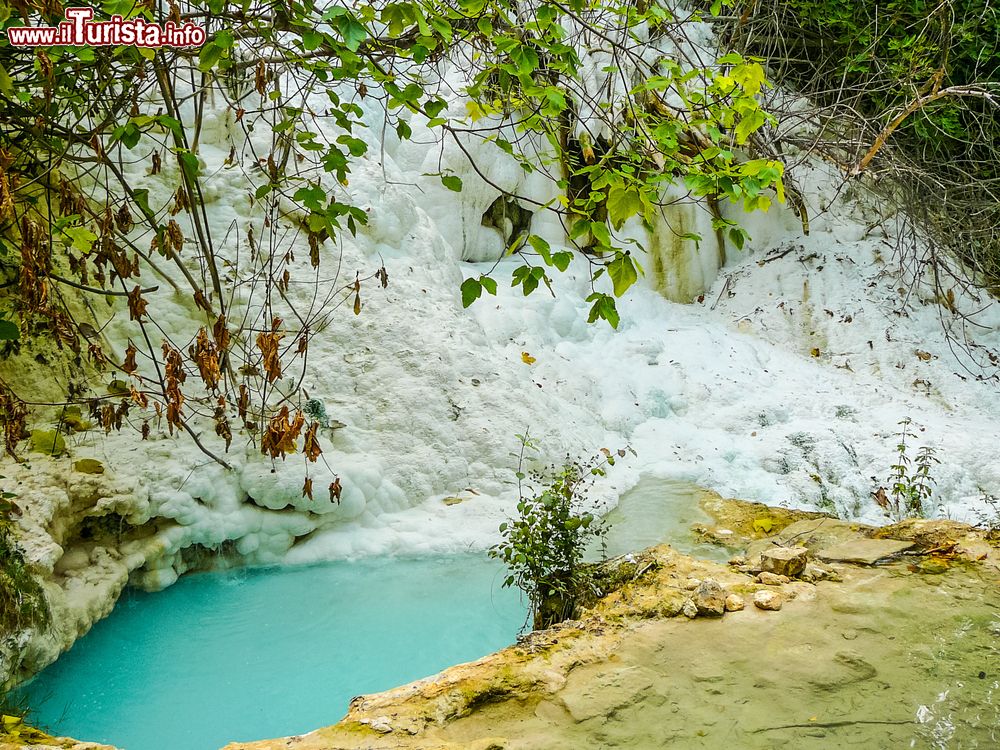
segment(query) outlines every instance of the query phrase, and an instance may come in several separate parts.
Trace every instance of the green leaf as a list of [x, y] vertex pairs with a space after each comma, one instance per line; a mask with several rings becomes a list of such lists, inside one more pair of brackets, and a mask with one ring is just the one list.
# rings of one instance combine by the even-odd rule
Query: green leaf
[[62, 454], [66, 449], [65, 441], [58, 431], [52, 430], [48, 430], [36, 429], [31, 432], [30, 441], [30, 447], [34, 451], [54, 456]]
[[527, 241], [547, 265], [551, 265], [552, 263], [550, 247], [548, 242], [542, 238], [536, 235], [529, 235]]
[[481, 275], [479, 280], [485, 290], [490, 294], [494, 296], [497, 294], [497, 282], [492, 278], [485, 275]]
[[13, 81], [3, 65], [0, 65], [0, 94], [9, 95], [13, 93], [14, 89]]
[[78, 472], [86, 474], [103, 474], [105, 471], [105, 467], [99, 460], [91, 458], [84, 458], [73, 462], [73, 469]]
[[519, 74], [523, 75], [527, 75], [535, 71], [538, 67], [539, 63], [539, 59], [535, 50], [528, 46], [518, 46], [510, 50], [510, 58], [515, 65]]
[[454, 175], [442, 175], [440, 178], [443, 185], [450, 190], [456, 192], [461, 192], [463, 185], [462, 179]]
[[604, 222], [590, 222], [590, 231], [595, 240], [603, 247], [612, 247], [612, 242], [610, 232], [607, 226]]
[[227, 29], [223, 29], [217, 33], [213, 41], [217, 45], [223, 50], [227, 50], [233, 47], [235, 42], [233, 32]]
[[367, 38], [367, 31], [365, 27], [356, 20], [353, 16], [348, 15], [344, 15], [337, 18], [336, 27], [344, 40], [345, 45], [351, 52], [356, 52], [360, 46], [361, 42]]
[[425, 102], [424, 109], [428, 117], [432, 119], [437, 117], [447, 106], [447, 102], [443, 99], [439, 98]]
[[97, 239], [97, 235], [85, 227], [81, 226], [74, 226], [72, 227], [67, 227], [63, 230], [66, 236], [70, 238], [72, 248], [82, 254], [88, 254], [92, 248], [93, 244]]
[[527, 265], [522, 265], [512, 271], [512, 287], [520, 285], [524, 296], [528, 296], [538, 287], [539, 283], [544, 277], [544, 270], [540, 267], [531, 267]]
[[552, 264], [561, 272], [566, 271], [573, 257], [572, 252], [567, 251], [556, 252], [552, 257]]
[[149, 193], [149, 189], [142, 188], [133, 190], [133, 197], [135, 201], [144, 214], [148, 215], [152, 213], [148, 201]]
[[594, 293], [589, 296], [586, 301], [593, 303], [588, 319], [588, 323], [592, 323], [599, 319], [604, 319], [616, 330], [620, 322], [614, 298], [606, 294], [600, 293]]
[[628, 188], [617, 186], [609, 190], [607, 202], [608, 216], [615, 229], [619, 229], [626, 220], [640, 213], [643, 209], [643, 202], [639, 191], [633, 187]]
[[200, 71], [207, 72], [217, 65], [222, 57], [223, 49], [213, 41], [205, 44], [200, 51], [198, 61], [198, 67]]
[[9, 341], [18, 340], [20, 334], [19, 327], [12, 321], [0, 318], [0, 340]]
[[767, 118], [764, 112], [760, 110], [754, 110], [743, 115], [736, 127], [736, 139], [738, 144], [744, 144], [749, 137], [767, 122]]
[[195, 154], [187, 150], [177, 150], [178, 159], [182, 169], [189, 179], [197, 179], [200, 170], [200, 166], [198, 158]]
[[300, 202], [311, 211], [319, 212], [323, 210], [324, 204], [327, 198], [326, 193], [320, 185], [311, 185], [311, 186], [299, 188], [293, 195], [293, 199]]
[[636, 268], [630, 255], [621, 252], [608, 266], [608, 274], [612, 281], [615, 296], [621, 297], [637, 280], [638, 276]]
[[308, 30], [302, 33], [302, 40], [303, 48], [307, 51], [313, 51], [319, 48], [325, 40], [325, 35], [318, 31], [312, 30]]
[[463, 307], [467, 308], [476, 300], [481, 296], [483, 287], [482, 283], [478, 280], [474, 278], [468, 278], [462, 283], [461, 288]]
[[348, 147], [350, 154], [356, 157], [364, 155], [367, 152], [368, 146], [366, 142], [360, 139], [345, 134], [338, 137], [337, 142]]
[[766, 85], [766, 75], [763, 68], [760, 64], [751, 62], [737, 65], [733, 70], [731, 76], [744, 90], [750, 96], [757, 96], [762, 88]]
[[125, 125], [115, 128], [114, 132], [114, 136], [118, 138], [124, 146], [130, 149], [134, 148], [138, 143], [142, 134], [138, 126], [134, 123], [130, 122]]

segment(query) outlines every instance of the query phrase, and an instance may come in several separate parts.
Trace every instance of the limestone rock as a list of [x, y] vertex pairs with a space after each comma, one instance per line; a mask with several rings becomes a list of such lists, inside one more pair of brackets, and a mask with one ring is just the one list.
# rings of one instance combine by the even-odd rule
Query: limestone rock
[[592, 667], [582, 667], [569, 677], [565, 687], [561, 692], [558, 700], [576, 723], [607, 716], [636, 702], [646, 695], [654, 683], [653, 675], [635, 667], [611, 668], [606, 664]]
[[761, 567], [762, 571], [790, 577], [795, 577], [804, 570], [808, 559], [808, 550], [804, 547], [789, 547], [773, 546], [761, 552]]
[[761, 553], [776, 546], [793, 547], [805, 547], [809, 552], [810, 557], [815, 557], [817, 550], [828, 548], [845, 541], [856, 539], [860, 536], [867, 536], [866, 532], [873, 529], [860, 524], [828, 518], [795, 521], [778, 534], [769, 538], [752, 541], [748, 546], [745, 554], [750, 562], [759, 561]]
[[756, 607], [763, 610], [776, 611], [781, 609], [783, 602], [783, 598], [778, 592], [767, 590], [762, 590], [755, 593], [753, 598], [753, 602]]
[[688, 598], [684, 603], [681, 612], [684, 616], [690, 619], [697, 617], [698, 613], [698, 609], [694, 601]]
[[838, 574], [834, 571], [812, 563], [808, 563], [800, 576], [803, 581], [812, 582], [823, 580], [840, 580]]
[[379, 716], [371, 721], [370, 726], [373, 730], [383, 734], [391, 733], [393, 729], [387, 716]]
[[689, 578], [685, 580], [683, 586], [684, 590], [693, 591], [698, 588], [701, 584], [701, 580], [694, 578]]
[[705, 578], [695, 591], [693, 600], [699, 614], [713, 616], [723, 616], [725, 609], [726, 593], [722, 586], [714, 579]]
[[740, 611], [744, 609], [745, 605], [743, 597], [734, 593], [728, 595], [725, 600], [725, 610], [728, 612]]
[[857, 563], [871, 565], [881, 560], [913, 547], [915, 543], [890, 539], [852, 539], [818, 551], [817, 557], [829, 561]]
[[789, 583], [791, 579], [788, 576], [776, 574], [771, 572], [763, 571], [756, 578], [763, 584], [773, 586]]

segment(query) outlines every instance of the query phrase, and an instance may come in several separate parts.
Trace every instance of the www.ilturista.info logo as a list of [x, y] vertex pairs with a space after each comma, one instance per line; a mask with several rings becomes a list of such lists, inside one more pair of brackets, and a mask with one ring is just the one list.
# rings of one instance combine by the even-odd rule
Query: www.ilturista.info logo
[[202, 46], [206, 40], [206, 33], [203, 28], [192, 23], [179, 24], [169, 21], [162, 25], [146, 21], [142, 18], [126, 19], [119, 15], [113, 15], [109, 21], [93, 21], [94, 9], [84, 7], [75, 7], [65, 9], [65, 20], [54, 27], [12, 27], [7, 30], [9, 44], [18, 47], [60, 46], [90, 46], [185, 47]]

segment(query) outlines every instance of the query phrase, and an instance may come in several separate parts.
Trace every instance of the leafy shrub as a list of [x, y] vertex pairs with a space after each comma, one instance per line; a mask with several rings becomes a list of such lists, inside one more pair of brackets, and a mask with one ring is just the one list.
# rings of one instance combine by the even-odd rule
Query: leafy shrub
[[876, 501], [888, 515], [896, 520], [914, 516], [921, 517], [925, 514], [925, 506], [932, 496], [935, 481], [931, 473], [932, 465], [939, 462], [935, 455], [935, 449], [930, 446], [923, 446], [918, 449], [915, 459], [911, 459], [909, 455], [910, 446], [909, 442], [914, 436], [911, 428], [914, 422], [907, 416], [899, 422], [900, 428], [898, 442], [896, 446], [896, 462], [890, 466], [890, 473], [888, 477], [889, 492], [887, 495], [884, 487], [879, 487], [873, 495]]
[[0, 495], [0, 637], [9, 636], [27, 628], [45, 625], [49, 620], [49, 611], [43, 590], [31, 572], [14, 537], [13, 526], [7, 515], [16, 507], [10, 502], [14, 495], [3, 491]]
[[41, 587], [29, 571], [22, 553], [13, 540], [8, 522], [0, 522], [0, 629], [5, 635], [13, 633], [28, 627], [47, 624], [49, 615], [47, 604]]
[[[511, 571], [503, 583], [504, 587], [517, 586], [528, 596], [535, 629], [541, 629], [574, 616], [579, 604], [596, 591], [594, 584], [594, 565], [585, 562], [585, 553], [597, 542], [602, 544], [610, 525], [596, 517], [587, 497], [595, 479], [605, 475], [606, 468], [615, 464], [615, 455], [604, 448], [599, 454], [583, 463], [568, 460], [561, 468], [551, 467], [548, 472], [534, 472], [526, 486], [524, 473], [518, 470], [519, 498], [516, 517], [499, 525], [503, 540], [489, 549], [490, 556], [503, 561]], [[530, 447], [530, 440], [523, 438], [523, 446]], [[620, 450], [617, 457], [625, 456], [625, 451]]]

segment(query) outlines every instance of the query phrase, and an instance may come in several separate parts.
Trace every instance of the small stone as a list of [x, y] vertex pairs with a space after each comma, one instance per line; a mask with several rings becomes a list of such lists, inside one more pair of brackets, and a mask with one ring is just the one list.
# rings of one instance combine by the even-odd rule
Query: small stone
[[808, 563], [800, 576], [804, 581], [813, 582], [823, 580], [837, 580], [839, 577], [835, 572], [813, 563]]
[[704, 579], [695, 591], [693, 600], [699, 614], [711, 616], [722, 616], [725, 610], [725, 591], [719, 583], [712, 579]]
[[768, 590], [762, 590], [755, 593], [753, 598], [753, 602], [756, 607], [763, 610], [776, 611], [781, 609], [783, 602], [781, 595], [776, 592]]
[[803, 547], [785, 547], [773, 546], [761, 552], [761, 570], [768, 572], [793, 577], [802, 572], [806, 565], [808, 558], [808, 550]]
[[692, 591], [698, 588], [701, 584], [701, 580], [696, 578], [689, 578], [685, 580], [683, 585], [683, 589], [688, 591]]
[[728, 612], [740, 611], [744, 609], [745, 605], [744, 599], [739, 595], [734, 593], [728, 595], [725, 600], [725, 610]]
[[681, 612], [684, 616], [690, 619], [697, 617], [698, 611], [697, 607], [693, 600], [687, 599], [684, 603]]
[[384, 734], [391, 733], [393, 729], [388, 718], [389, 717], [381, 716], [371, 720], [370, 727], [374, 730]]
[[732, 566], [743, 566], [747, 564], [747, 558], [744, 556], [735, 556], [728, 561], [728, 564]]
[[765, 571], [758, 574], [757, 579], [763, 584], [773, 586], [789, 583], [791, 579], [785, 575], [781, 575]]

